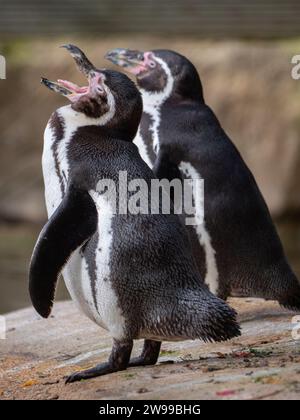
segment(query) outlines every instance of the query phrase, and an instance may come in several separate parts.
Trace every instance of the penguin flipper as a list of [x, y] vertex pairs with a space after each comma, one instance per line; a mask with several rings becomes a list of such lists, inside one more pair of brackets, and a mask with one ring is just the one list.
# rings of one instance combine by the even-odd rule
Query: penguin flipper
[[182, 179], [182, 176], [177, 164], [173, 163], [171, 159], [167, 150], [165, 150], [162, 146], [158, 154], [152, 170], [157, 178], [160, 180], [162, 179], [166, 179], [170, 181], [170, 182], [174, 179]]
[[46, 318], [49, 316], [52, 308], [57, 280], [64, 266], [73, 252], [90, 238], [97, 229], [97, 221], [98, 217], [96, 208], [92, 199], [87, 191], [71, 186], [70, 186], [64, 198], [59, 206], [42, 230], [40, 234], [32, 255], [29, 272], [29, 290], [32, 303], [37, 312], [42, 316]]

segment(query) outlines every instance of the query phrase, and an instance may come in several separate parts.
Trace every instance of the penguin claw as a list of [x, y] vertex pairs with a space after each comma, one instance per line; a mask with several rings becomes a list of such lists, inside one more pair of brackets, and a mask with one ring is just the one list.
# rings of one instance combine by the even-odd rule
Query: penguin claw
[[111, 364], [106, 362], [95, 366], [95, 367], [85, 370], [77, 372], [74, 373], [67, 377], [65, 381], [65, 384], [71, 383], [83, 380], [94, 378], [96, 377], [105, 375], [126, 369], [127, 365], [126, 366], [112, 367]]
[[66, 377], [65, 382], [65, 384], [67, 384], [83, 380], [86, 379], [83, 377], [85, 376], [80, 373], [82, 372], [76, 372]]

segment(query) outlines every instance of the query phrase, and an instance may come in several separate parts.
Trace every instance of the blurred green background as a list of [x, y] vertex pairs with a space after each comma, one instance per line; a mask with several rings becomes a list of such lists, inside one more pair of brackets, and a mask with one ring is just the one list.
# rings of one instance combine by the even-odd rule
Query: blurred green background
[[[20, 0], [0, 0], [0, 52], [7, 60], [7, 79], [0, 82], [0, 314], [29, 305], [27, 290], [27, 272], [30, 256], [39, 231], [46, 219], [44, 203], [41, 161], [44, 129], [51, 112], [65, 103], [63, 98], [52, 94], [39, 84], [41, 75], [51, 79], [64, 78], [81, 83], [81, 78], [68, 55], [59, 45], [71, 42], [81, 47], [97, 66], [112, 66], [102, 58], [108, 49], [123, 47], [146, 50], [157, 48], [173, 49], [185, 55], [195, 63], [203, 82], [206, 100], [214, 110], [254, 174], [270, 208], [291, 263], [300, 276], [300, 82], [291, 79], [292, 57], [300, 52], [300, 2], [293, 0], [255, 0], [250, 3], [240, 0], [159, 0], [101, 0], [28, 1]], [[60, 283], [58, 299], [68, 296]]]

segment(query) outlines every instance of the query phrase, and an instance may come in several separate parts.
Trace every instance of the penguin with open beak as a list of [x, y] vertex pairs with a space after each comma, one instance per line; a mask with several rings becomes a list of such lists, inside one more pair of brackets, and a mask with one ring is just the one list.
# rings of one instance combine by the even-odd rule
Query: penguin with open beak
[[[42, 165], [44, 177], [46, 202], [49, 219], [40, 234], [33, 252], [30, 266], [29, 281], [30, 296], [34, 307], [41, 316], [48, 317], [51, 312], [58, 276], [62, 273], [71, 297], [90, 319], [110, 333], [113, 339], [113, 348], [108, 361], [93, 368], [72, 374], [67, 379], [67, 383], [111, 373], [131, 367], [155, 364], [159, 356], [161, 341], [195, 339], [207, 341], [224, 341], [240, 335], [235, 312], [223, 301], [212, 294], [204, 284], [194, 262], [189, 240], [184, 226], [176, 214], [163, 214], [160, 202], [158, 214], [152, 214], [150, 206], [143, 212], [120, 212], [120, 190], [119, 177], [125, 173], [128, 181], [142, 180], [147, 187], [139, 192], [139, 199], [151, 206], [152, 197], [148, 196], [154, 175], [139, 155], [138, 149], [133, 143], [142, 115], [142, 102], [140, 94], [135, 85], [126, 75], [112, 70], [97, 69], [77, 46], [67, 45], [67, 49], [74, 59], [80, 71], [87, 77], [88, 83], [82, 87], [68, 81], [59, 79], [56, 83], [42, 78], [42, 83], [49, 89], [66, 97], [72, 103], [56, 110], [51, 117], [45, 131]], [[144, 347], [140, 357], [130, 359], [134, 339], [144, 339]], [[129, 203], [133, 194], [131, 190], [125, 192], [125, 203]], [[110, 188], [102, 189], [102, 180], [109, 180]]]

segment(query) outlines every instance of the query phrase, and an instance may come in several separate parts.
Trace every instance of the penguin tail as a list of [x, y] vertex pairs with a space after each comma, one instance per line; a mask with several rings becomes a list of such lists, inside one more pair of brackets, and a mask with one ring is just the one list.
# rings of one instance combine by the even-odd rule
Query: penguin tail
[[[174, 341], [186, 339], [200, 339], [206, 342], [217, 342], [226, 341], [241, 335], [240, 327], [236, 319], [237, 315], [236, 311], [222, 300], [210, 293], [208, 289], [193, 290], [181, 290], [177, 296], [176, 301], [166, 305], [166, 301], [159, 308], [159, 317], [155, 316], [155, 322], [152, 317], [151, 327], [148, 335], [163, 340]], [[150, 323], [148, 322], [148, 328]]]
[[221, 299], [212, 295], [208, 290], [205, 294], [203, 292], [198, 295], [194, 296], [194, 300], [190, 301], [191, 298], [190, 293], [187, 293], [186, 302], [184, 302], [184, 306], [186, 306], [186, 318], [189, 322], [191, 331], [190, 338], [196, 338], [201, 339], [206, 342], [219, 342], [226, 341], [241, 335], [240, 327], [237, 321], [237, 312]]
[[278, 261], [276, 266], [264, 273], [264, 277], [265, 281], [262, 283], [264, 287], [261, 293], [256, 297], [262, 297], [268, 300], [277, 300], [280, 305], [285, 308], [292, 311], [300, 311], [300, 283], [297, 277], [286, 260], [287, 259], [283, 259]]
[[292, 273], [288, 280], [289, 281], [284, 282], [283, 290], [282, 290], [280, 298], [278, 300], [279, 304], [285, 308], [292, 311], [296, 311], [296, 312], [300, 311], [300, 284], [296, 276]]

